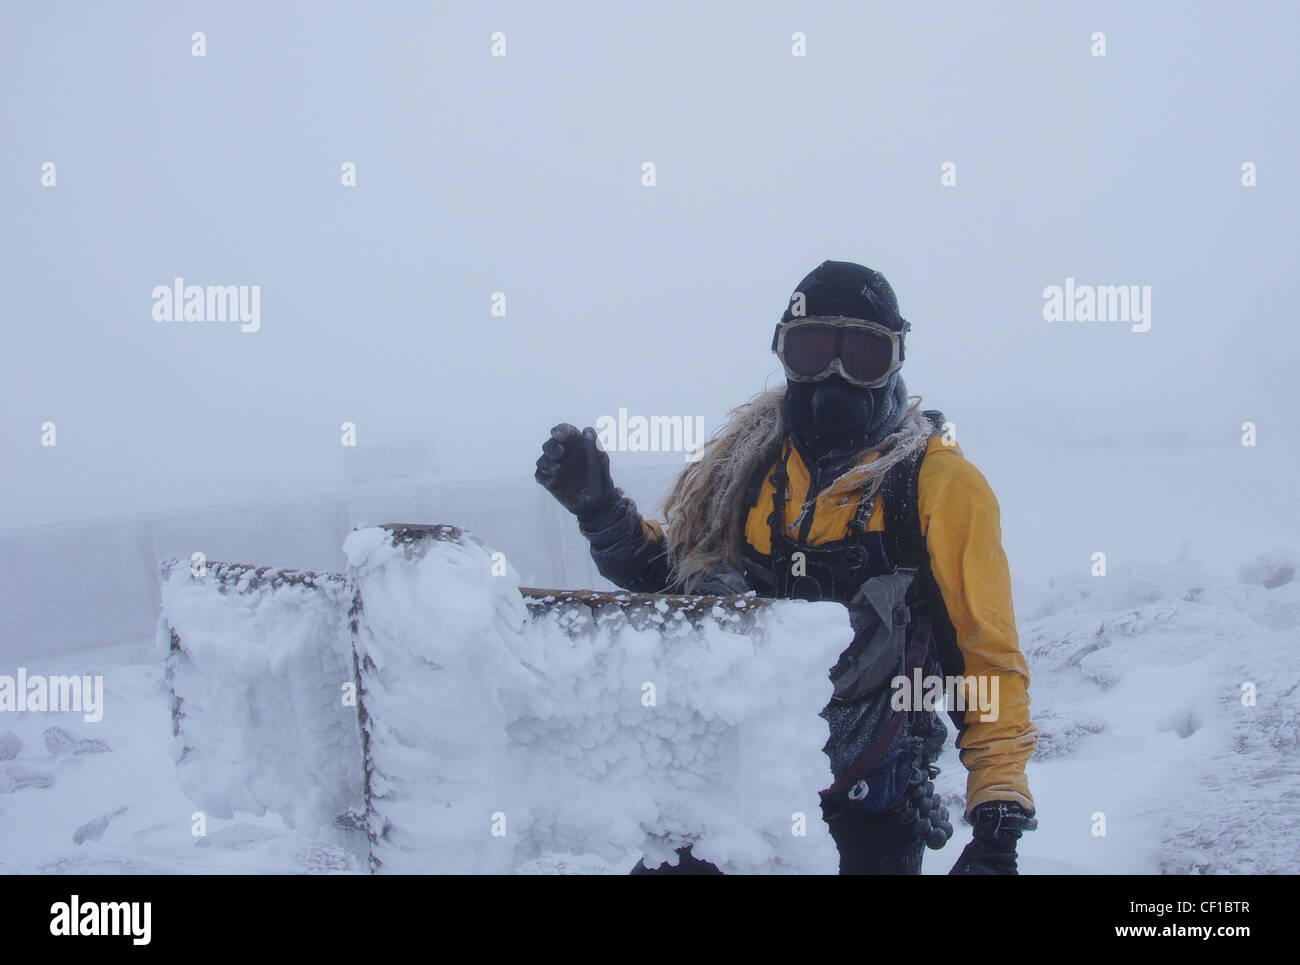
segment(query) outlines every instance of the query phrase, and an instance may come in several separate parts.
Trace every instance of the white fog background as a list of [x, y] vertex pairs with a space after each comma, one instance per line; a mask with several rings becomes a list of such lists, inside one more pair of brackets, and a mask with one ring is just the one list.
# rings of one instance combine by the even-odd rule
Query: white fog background
[[[702, 416], [710, 433], [733, 406], [781, 377], [768, 345], [772, 326], [799, 279], [824, 258], [858, 261], [886, 272], [913, 327], [904, 374], [909, 388], [954, 420], [962, 446], [998, 492], [1016, 580], [1087, 570], [1093, 551], [1121, 560], [1189, 558], [1231, 568], [1264, 544], [1299, 542], [1290, 494], [1300, 461], [1287, 438], [1298, 344], [1291, 285], [1298, 252], [1296, 8], [1288, 4], [807, 4], [277, 4], [65, 3], [6, 7], [0, 32], [0, 196], [6, 347], [0, 358], [3, 529], [265, 502], [358, 488], [345, 474], [340, 426], [355, 422], [360, 448], [425, 446], [430, 469], [391, 484], [457, 481], [461, 507], [491, 478], [527, 480], [551, 424], [618, 414]], [[261, 330], [244, 334], [232, 323], [153, 322], [151, 290], [179, 276], [192, 284], [261, 285]], [[1042, 289], [1069, 276], [1081, 283], [1151, 285], [1151, 324], [1044, 322]], [[679, 455], [615, 453], [614, 475], [652, 512]], [[12, 539], [0, 559], [10, 584], [32, 574]], [[287, 539], [266, 563], [322, 565]], [[547, 513], [545, 494], [520, 486], [511, 504]], [[208, 545], [179, 525], [168, 554]], [[488, 56], [493, 31], [507, 34], [507, 56]], [[940, 186], [940, 164], [957, 164], [957, 187]], [[807, 35], [807, 57], [790, 56], [792, 32]], [[1257, 165], [1258, 187], [1241, 186], [1242, 162]], [[340, 166], [357, 164], [357, 187], [340, 186]], [[1240, 445], [1244, 421], [1258, 425], [1258, 446]], [[1107, 56], [1091, 56], [1092, 32], [1106, 32]], [[657, 186], [641, 187], [642, 162], [656, 163]], [[40, 185], [43, 162], [57, 164], [57, 187]], [[191, 33], [205, 32], [206, 57], [191, 56]], [[494, 291], [506, 293], [507, 317], [490, 314]], [[86, 569], [60, 560], [41, 579]], [[45, 422], [56, 424], [57, 446], [40, 445]], [[8, 633], [37, 632], [22, 621], [9, 612]]]
[[[799, 279], [824, 258], [862, 262], [886, 273], [914, 327], [903, 372], [910, 390], [953, 420], [966, 455], [987, 474], [1002, 503], [1007, 547], [1017, 581], [1085, 571], [1097, 550], [1112, 560], [1192, 558], [1231, 568], [1263, 544], [1300, 542], [1290, 495], [1300, 459], [1287, 439], [1298, 345], [1291, 286], [1298, 250], [1296, 8], [1288, 4], [777, 4], [68, 4], [6, 6], [0, 30], [0, 196], [6, 349], [0, 354], [2, 529], [328, 495], [361, 486], [345, 475], [340, 425], [355, 422], [360, 450], [413, 446], [430, 453], [429, 471], [390, 481], [401, 486], [457, 481], [460, 507], [490, 478], [526, 481], [551, 425], [618, 414], [702, 416], [711, 433], [731, 407], [781, 379], [770, 330]], [[152, 321], [152, 288], [180, 276], [190, 284], [261, 285], [261, 326]], [[1151, 327], [1043, 321], [1043, 289], [1069, 277], [1083, 284], [1151, 285]], [[614, 476], [652, 512], [681, 456], [615, 452]], [[323, 565], [286, 539], [265, 563]], [[548, 513], [544, 492], [519, 486], [511, 504]], [[162, 554], [210, 544], [180, 525]], [[12, 540], [0, 565], [32, 574]], [[506, 33], [507, 56], [489, 56], [492, 32]], [[1240, 445], [1244, 421], [1257, 423], [1258, 447]], [[940, 165], [957, 164], [957, 187], [940, 186]], [[792, 32], [807, 35], [807, 57], [790, 56]], [[1257, 165], [1258, 187], [1241, 186], [1242, 162]], [[356, 163], [357, 187], [340, 186], [340, 166]], [[1107, 56], [1091, 56], [1092, 32], [1106, 32]], [[43, 162], [57, 164], [57, 187], [40, 185]], [[642, 162], [657, 165], [657, 186], [641, 187]], [[490, 314], [494, 291], [506, 293], [507, 317]], [[205, 32], [206, 57], [191, 56], [192, 32]], [[41, 579], [86, 568], [57, 560]], [[44, 422], [56, 423], [57, 446], [40, 445]]]

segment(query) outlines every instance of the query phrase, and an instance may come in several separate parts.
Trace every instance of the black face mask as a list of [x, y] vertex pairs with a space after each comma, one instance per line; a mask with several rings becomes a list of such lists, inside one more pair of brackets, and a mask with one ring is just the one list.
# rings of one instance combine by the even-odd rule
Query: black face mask
[[815, 383], [788, 381], [785, 403], [786, 421], [797, 441], [816, 457], [831, 452], [847, 452], [873, 445], [895, 428], [905, 407], [899, 405], [899, 396], [906, 397], [901, 379], [896, 372], [885, 385], [872, 389], [853, 386], [836, 375]]

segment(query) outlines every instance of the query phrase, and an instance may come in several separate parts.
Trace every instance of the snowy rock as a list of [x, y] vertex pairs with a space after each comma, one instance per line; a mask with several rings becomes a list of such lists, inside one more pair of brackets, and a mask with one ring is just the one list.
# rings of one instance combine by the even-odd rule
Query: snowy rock
[[9, 763], [0, 768], [0, 793], [10, 793], [25, 787], [33, 787], [44, 788], [52, 786], [55, 778], [49, 773], [18, 764]]
[[1294, 551], [1284, 548], [1279, 548], [1253, 558], [1238, 569], [1238, 580], [1246, 584], [1259, 585], [1272, 589], [1288, 584], [1294, 579], [1298, 563], [1300, 559]]
[[51, 756], [58, 757], [72, 752], [77, 743], [77, 739], [64, 728], [55, 726], [43, 731], [44, 742]]
[[104, 741], [92, 738], [80, 739], [64, 728], [56, 726], [47, 729], [43, 735], [45, 744], [51, 756], [57, 758], [68, 754], [77, 755], [103, 753], [111, 751], [111, 747]]
[[355, 862], [346, 850], [336, 845], [324, 844], [317, 842], [295, 842], [289, 849], [290, 858], [306, 872], [314, 874], [337, 873], [357, 870]]
[[22, 746], [21, 738], [14, 732], [10, 731], [0, 732], [0, 761], [6, 761], [13, 760], [21, 752]]
[[75, 844], [79, 845], [87, 841], [98, 841], [103, 835], [113, 818], [125, 813], [126, 808], [120, 808], [115, 811], [95, 818], [79, 827], [73, 834], [72, 839]]

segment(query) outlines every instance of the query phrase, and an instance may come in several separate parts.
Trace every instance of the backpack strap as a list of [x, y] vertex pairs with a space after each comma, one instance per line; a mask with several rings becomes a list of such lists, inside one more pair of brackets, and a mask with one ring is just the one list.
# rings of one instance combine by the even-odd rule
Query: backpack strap
[[[892, 467], [883, 481], [882, 490], [884, 496], [885, 540], [892, 560], [897, 566], [928, 570], [928, 555], [920, 528], [918, 490], [919, 471], [927, 449], [923, 449]], [[947, 420], [939, 410], [927, 410], [923, 412], [931, 424], [930, 438], [942, 434], [942, 427]]]
[[[899, 566], [915, 566], [919, 572], [908, 594], [908, 606], [917, 614], [927, 616], [937, 672], [958, 676], [965, 675], [964, 660], [944, 599], [931, 569], [924, 537], [920, 528], [918, 490], [919, 473], [925, 450], [894, 467], [884, 483], [887, 546]], [[931, 437], [941, 434], [946, 420], [942, 412], [927, 409], [923, 414], [929, 418], [933, 427]], [[959, 739], [966, 727], [961, 710], [949, 711]]]

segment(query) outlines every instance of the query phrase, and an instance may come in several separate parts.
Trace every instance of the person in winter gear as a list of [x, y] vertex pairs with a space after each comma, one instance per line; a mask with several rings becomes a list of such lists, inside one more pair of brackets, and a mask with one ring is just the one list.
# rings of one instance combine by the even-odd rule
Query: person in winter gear
[[[765, 596], [839, 601], [847, 606], [854, 637], [830, 672], [834, 696], [821, 714], [829, 723], [828, 755], [834, 780], [822, 793], [823, 814], [841, 854], [841, 873], [919, 873], [924, 849], [942, 847], [953, 831], [932, 782], [947, 729], [936, 711], [915, 700], [896, 700], [895, 681], [942, 676], [967, 682], [961, 693], [997, 695], [992, 709], [972, 701], [948, 708], [967, 773], [966, 817], [976, 830], [952, 874], [1015, 874], [1017, 839], [1037, 824], [1024, 769], [1038, 736], [1029, 718], [1028, 673], [1018, 642], [996, 499], [982, 475], [942, 431], [944, 417], [910, 400], [900, 374], [909, 324], [901, 316], [894, 292], [880, 273], [853, 263], [826, 261], [801, 281], [773, 333], [772, 347], [785, 368], [786, 386], [761, 394], [739, 408], [677, 480], [666, 501], [666, 526], [643, 517], [613, 481], [594, 430], [557, 425], [537, 462], [536, 479], [575, 515], [601, 574], [627, 590], [727, 595], [753, 591]], [[681, 863], [658, 873], [701, 873], [718, 870], [683, 851]]]

